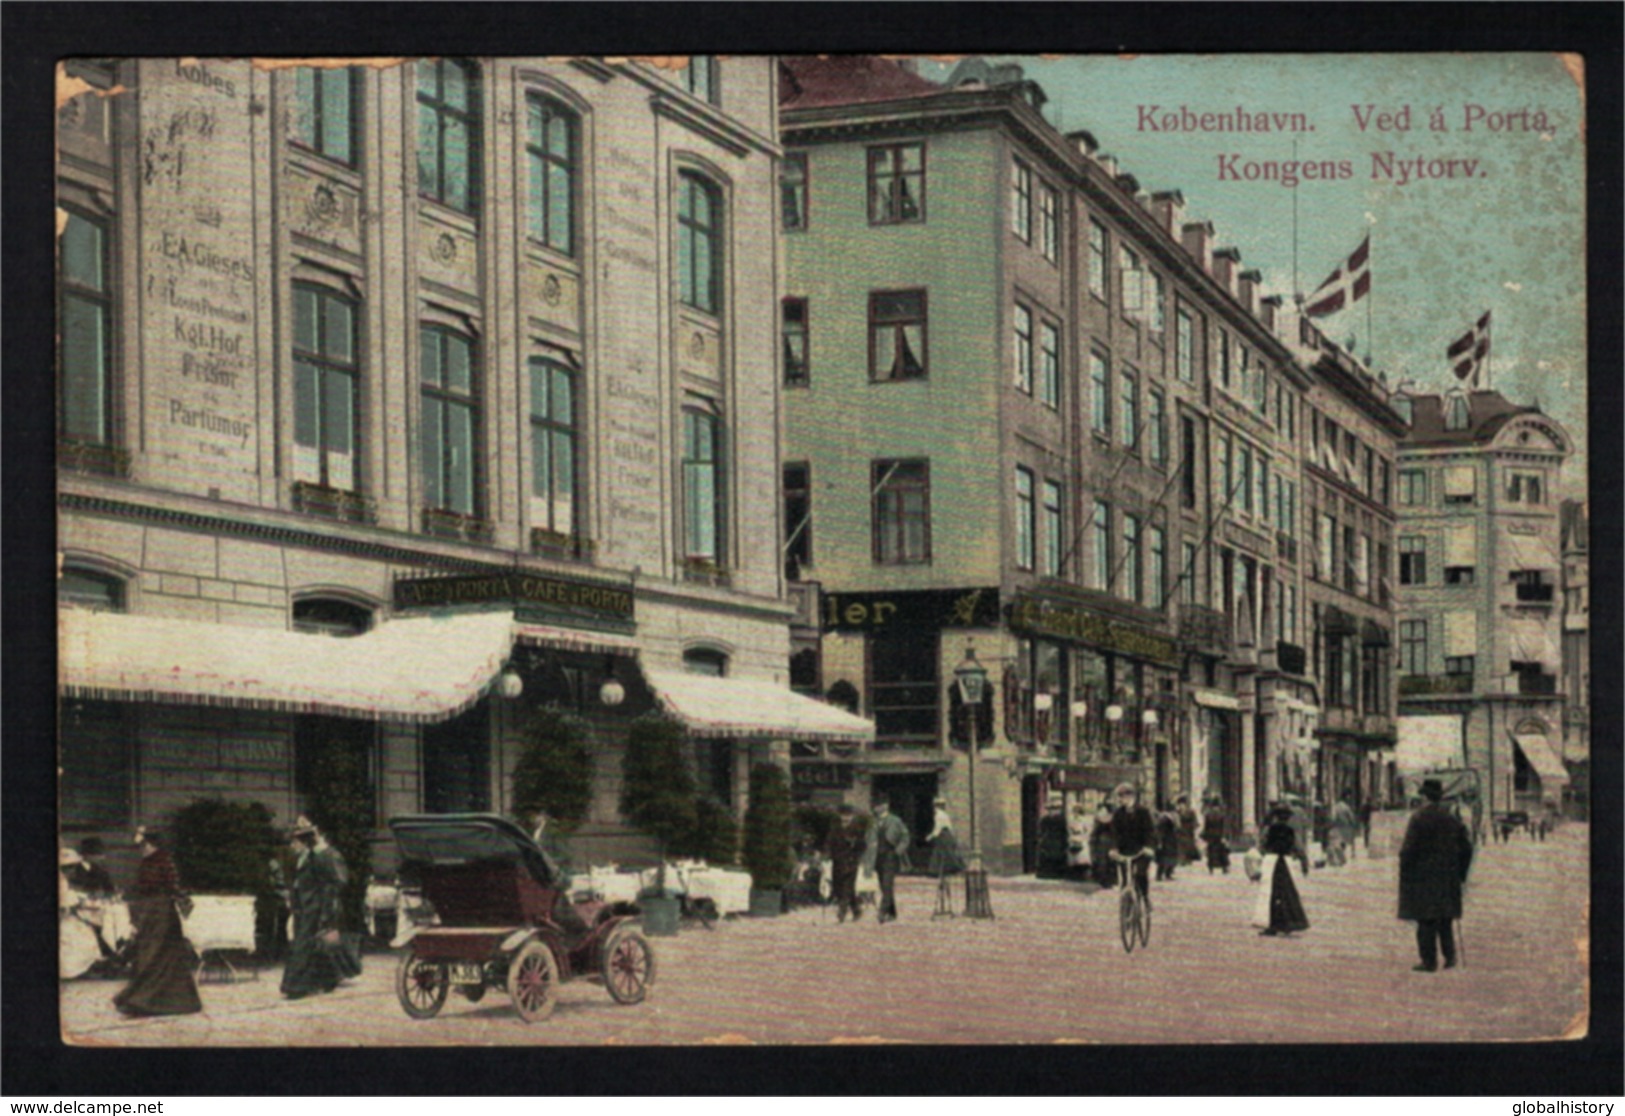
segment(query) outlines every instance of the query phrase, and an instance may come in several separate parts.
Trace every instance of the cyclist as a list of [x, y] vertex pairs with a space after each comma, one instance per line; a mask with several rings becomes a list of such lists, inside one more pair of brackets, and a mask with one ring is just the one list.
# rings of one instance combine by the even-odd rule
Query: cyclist
[[1148, 911], [1151, 905], [1149, 895], [1149, 873], [1150, 857], [1155, 845], [1155, 824], [1150, 810], [1138, 804], [1138, 793], [1132, 784], [1123, 783], [1116, 788], [1117, 807], [1113, 814], [1111, 828], [1113, 846], [1110, 856], [1115, 861], [1131, 861], [1136, 890], [1145, 898]]

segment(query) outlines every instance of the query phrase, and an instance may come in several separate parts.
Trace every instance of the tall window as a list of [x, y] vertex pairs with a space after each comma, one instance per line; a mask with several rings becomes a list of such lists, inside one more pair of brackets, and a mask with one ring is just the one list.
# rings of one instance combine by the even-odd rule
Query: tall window
[[1268, 460], [1260, 452], [1257, 458], [1257, 494], [1256, 503], [1257, 513], [1263, 522], [1268, 523], [1271, 517], [1269, 490], [1269, 482], [1270, 476]]
[[108, 254], [108, 230], [106, 224], [69, 209], [59, 244], [59, 432], [64, 439], [105, 445], [113, 442], [112, 309]]
[[810, 373], [810, 344], [807, 300], [800, 298], [785, 298], [782, 303], [782, 330], [785, 385], [792, 387], [803, 387], [808, 385]]
[[722, 209], [720, 193], [715, 186], [696, 174], [684, 172], [679, 175], [678, 206], [678, 256], [680, 299], [684, 304], [709, 313], [717, 313], [721, 302], [721, 239]]
[[1097, 352], [1091, 352], [1090, 359], [1091, 394], [1091, 419], [1092, 429], [1098, 434], [1109, 437], [1111, 428], [1110, 383], [1110, 370], [1107, 358]]
[[1061, 577], [1064, 544], [1062, 490], [1060, 484], [1046, 479], [1043, 488], [1044, 559], [1042, 572], [1049, 576]]
[[356, 413], [360, 370], [357, 349], [356, 308], [352, 301], [325, 288], [303, 284], [294, 284], [295, 324], [293, 357], [295, 409], [294, 479], [346, 490], [355, 490], [358, 426]]
[[1399, 553], [1399, 580], [1401, 585], [1423, 585], [1427, 583], [1426, 574], [1427, 570], [1425, 536], [1400, 536], [1398, 543]]
[[1058, 240], [1059, 236], [1058, 195], [1056, 190], [1046, 185], [1041, 185], [1039, 191], [1040, 248], [1045, 258], [1053, 263], [1058, 260]]
[[1411, 675], [1423, 675], [1427, 673], [1428, 660], [1427, 653], [1427, 620], [1400, 620], [1400, 668], [1403, 673]]
[[924, 378], [927, 374], [927, 300], [925, 290], [872, 292], [869, 297], [870, 335], [870, 375], [872, 380], [898, 380]]
[[1138, 603], [1144, 603], [1144, 573], [1141, 559], [1142, 523], [1140, 516], [1125, 514], [1123, 518], [1123, 596]]
[[531, 93], [527, 98], [527, 158], [529, 166], [529, 193], [527, 208], [530, 238], [564, 254], [574, 255], [573, 221], [578, 163], [578, 123], [575, 115], [553, 100]]
[[1094, 547], [1094, 587], [1103, 590], [1109, 589], [1112, 583], [1111, 507], [1104, 501], [1096, 500], [1094, 504], [1093, 521]]
[[1337, 579], [1334, 554], [1336, 529], [1334, 519], [1330, 514], [1322, 513], [1318, 520], [1317, 546], [1318, 572], [1323, 580], [1335, 584]]
[[421, 375], [423, 402], [421, 451], [426, 506], [469, 516], [477, 516], [479, 421], [479, 405], [475, 369], [475, 352], [472, 340], [442, 327], [426, 326], [421, 329]]
[[469, 214], [478, 211], [480, 168], [481, 117], [479, 71], [475, 64], [454, 59], [417, 62], [418, 160], [418, 188], [421, 195]]
[[1182, 604], [1194, 606], [1198, 603], [1197, 574], [1197, 547], [1195, 543], [1186, 541], [1181, 543], [1180, 586], [1180, 599]]
[[687, 91], [702, 100], [713, 105], [720, 103], [720, 93], [717, 62], [715, 56], [703, 55], [692, 55], [684, 72], [684, 81]]
[[1166, 290], [1165, 281], [1159, 273], [1151, 273], [1151, 295], [1152, 303], [1149, 316], [1151, 328], [1154, 333], [1161, 334], [1165, 331]]
[[1166, 605], [1167, 585], [1167, 546], [1166, 531], [1162, 526], [1153, 525], [1148, 528], [1149, 540], [1148, 557], [1150, 592], [1146, 602], [1153, 608], [1161, 609]]
[[1448, 401], [1446, 411], [1446, 430], [1466, 430], [1469, 425], [1469, 409], [1465, 398], [1460, 395], [1454, 395]]
[[579, 425], [576, 410], [576, 375], [564, 363], [545, 357], [532, 357], [529, 362], [531, 451], [532, 455], [531, 518], [533, 526], [564, 535], [576, 534]]
[[1089, 224], [1088, 259], [1088, 288], [1091, 295], [1102, 300], [1108, 299], [1107, 236], [1105, 227], [1092, 219]]
[[1253, 465], [1253, 454], [1251, 446], [1244, 442], [1238, 442], [1239, 469], [1234, 482], [1239, 491], [1241, 510], [1250, 515], [1254, 512]]
[[1144, 272], [1139, 254], [1120, 240], [1121, 308], [1123, 315], [1131, 317], [1143, 317], [1145, 293]]
[[1355, 541], [1354, 571], [1355, 583], [1355, 592], [1362, 597], [1370, 596], [1372, 587], [1371, 572], [1371, 539], [1369, 535], [1361, 533]]
[[1194, 335], [1192, 319], [1186, 311], [1182, 309], [1176, 311], [1176, 368], [1179, 379], [1186, 382], [1194, 382]]
[[1011, 231], [1024, 242], [1031, 243], [1032, 233], [1033, 176], [1031, 169], [1018, 160], [1013, 164], [1011, 184]]
[[875, 634], [868, 639], [868, 685], [878, 748], [935, 746], [938, 739], [942, 687], [939, 682], [937, 641], [913, 638], [900, 634]]
[[1053, 324], [1045, 320], [1040, 327], [1039, 392], [1041, 402], [1054, 409], [1059, 409], [1061, 392], [1060, 349], [1059, 329]]
[[784, 231], [798, 231], [808, 227], [809, 210], [808, 205], [808, 158], [805, 152], [787, 152], [781, 167], [780, 187], [781, 193], [781, 219]]
[[298, 144], [327, 158], [345, 165], [355, 165], [356, 112], [359, 71], [353, 67], [333, 68], [299, 67], [295, 72], [295, 90], [293, 120], [293, 138]]
[[917, 564], [930, 562], [930, 493], [929, 462], [924, 460], [877, 460], [872, 463], [871, 481], [873, 496], [873, 558], [878, 564]]
[[1218, 503], [1223, 507], [1228, 507], [1234, 494], [1235, 470], [1232, 441], [1228, 433], [1220, 432], [1217, 436], [1218, 467], [1217, 478], [1221, 485], [1218, 495]]
[[1016, 388], [1029, 395], [1033, 392], [1034, 343], [1032, 313], [1028, 308], [1018, 303], [1014, 308], [1014, 337], [1013, 341], [1015, 365], [1014, 378]]
[[1123, 445], [1130, 450], [1138, 450], [1140, 433], [1138, 379], [1134, 370], [1125, 366], [1120, 376], [1119, 387], [1121, 410], [1121, 420], [1120, 437]]
[[1356, 592], [1356, 577], [1355, 573], [1357, 544], [1355, 527], [1351, 524], [1345, 524], [1343, 528], [1343, 545], [1341, 553], [1343, 565], [1343, 575], [1342, 582], [1344, 591], [1352, 594]]
[[793, 580], [799, 579], [802, 568], [812, 564], [812, 542], [810, 469], [806, 462], [789, 462], [782, 467], [785, 535], [784, 554], [786, 576]]
[[920, 221], [925, 218], [925, 157], [923, 144], [913, 143], [870, 148], [868, 152], [869, 219], [871, 224], [890, 224]]
[[1184, 508], [1195, 508], [1197, 503], [1197, 468], [1198, 452], [1195, 421], [1192, 416], [1181, 414], [1179, 421], [1182, 459], [1180, 463], [1181, 483], [1181, 503]]
[[684, 493], [684, 555], [690, 559], [700, 559], [720, 564], [725, 549], [724, 526], [726, 520], [722, 467], [723, 462], [721, 426], [717, 416], [706, 410], [686, 407], [683, 413], [684, 435], [682, 466]]
[[1035, 564], [1036, 511], [1033, 472], [1025, 467], [1016, 466], [1017, 565], [1023, 569], [1033, 569]]
[[1399, 477], [1400, 504], [1408, 506], [1421, 506], [1428, 504], [1428, 475], [1425, 470], [1408, 470], [1400, 470]]
[[1221, 386], [1227, 389], [1231, 387], [1231, 346], [1229, 334], [1221, 328], [1218, 332], [1218, 362]]

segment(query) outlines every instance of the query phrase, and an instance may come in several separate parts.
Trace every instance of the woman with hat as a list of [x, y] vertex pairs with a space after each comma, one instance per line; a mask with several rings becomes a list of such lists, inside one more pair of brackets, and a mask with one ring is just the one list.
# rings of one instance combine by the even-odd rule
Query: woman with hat
[[1260, 842], [1264, 855], [1261, 867], [1260, 889], [1252, 915], [1252, 924], [1260, 928], [1260, 936], [1290, 935], [1310, 927], [1296, 887], [1294, 855], [1296, 848], [1296, 833], [1291, 823], [1292, 811], [1284, 805], [1278, 805], [1270, 813]]
[[933, 829], [926, 839], [933, 845], [929, 868], [931, 873], [939, 879], [961, 872], [964, 868], [964, 861], [959, 852], [945, 798], [937, 797], [934, 803]]
[[190, 911], [190, 899], [183, 893], [175, 865], [156, 832], [140, 827], [133, 837], [142, 857], [135, 884], [127, 897], [133, 929], [134, 947], [130, 981], [112, 1000], [119, 1011], [127, 1015], [188, 1014], [203, 1010], [193, 973], [191, 952], [184, 936], [181, 908]]
[[1226, 836], [1227, 820], [1222, 800], [1218, 795], [1211, 795], [1205, 805], [1201, 835], [1206, 847], [1206, 862], [1210, 875], [1216, 868], [1228, 874], [1230, 863], [1230, 851]]
[[342, 975], [335, 959], [342, 942], [338, 926], [339, 921], [341, 881], [332, 860], [318, 851], [318, 829], [302, 815], [289, 832], [289, 841], [297, 860], [290, 891], [293, 937], [280, 987], [285, 998], [296, 999], [315, 993], [333, 991]]

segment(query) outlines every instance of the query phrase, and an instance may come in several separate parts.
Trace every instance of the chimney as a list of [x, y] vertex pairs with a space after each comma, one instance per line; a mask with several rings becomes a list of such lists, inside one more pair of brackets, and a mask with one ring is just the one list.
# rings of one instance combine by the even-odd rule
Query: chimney
[[1241, 254], [1238, 248], [1231, 247], [1217, 248], [1213, 253], [1213, 276], [1231, 295], [1236, 294], [1236, 281], [1237, 273], [1240, 269]]
[[1107, 153], [1097, 155], [1097, 161], [1109, 179], [1114, 180], [1118, 177], [1118, 163], [1115, 156]]
[[1137, 178], [1130, 173], [1124, 172], [1115, 174], [1114, 179], [1118, 187], [1131, 197], [1139, 192], [1139, 184]]
[[1092, 156], [1098, 151], [1099, 145], [1092, 133], [1086, 130], [1076, 130], [1065, 134], [1065, 138], [1072, 142], [1080, 152], [1086, 156]]
[[1257, 289], [1262, 279], [1261, 272], [1256, 269], [1250, 269], [1241, 272], [1238, 278], [1238, 287], [1237, 292], [1238, 298], [1242, 304], [1252, 314], [1258, 314], [1257, 295]]
[[1202, 270], [1211, 274], [1213, 269], [1213, 259], [1212, 250], [1214, 227], [1211, 221], [1185, 223], [1182, 227], [1182, 241], [1187, 252]]
[[1152, 194], [1153, 211], [1157, 217], [1159, 224], [1174, 237], [1179, 238], [1184, 220], [1185, 201], [1181, 192], [1177, 190], [1156, 192]]
[[1283, 298], [1279, 295], [1271, 295], [1259, 299], [1262, 319], [1268, 330], [1273, 334], [1277, 333], [1278, 314], [1283, 304]]
[[891, 60], [898, 66], [901, 70], [912, 75], [917, 75], [919, 71], [918, 60], [913, 57], [898, 57]]

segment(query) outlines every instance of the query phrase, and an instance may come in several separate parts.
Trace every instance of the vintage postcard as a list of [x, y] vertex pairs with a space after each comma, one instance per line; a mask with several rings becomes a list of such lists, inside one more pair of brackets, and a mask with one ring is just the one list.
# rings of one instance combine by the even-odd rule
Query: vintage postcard
[[1590, 1033], [1590, 707], [1584, 61], [1534, 52], [1376, 55], [89, 57], [62, 60], [56, 80], [56, 435], [60, 1040], [76, 1048], [394, 1046], [1555, 1042]]

